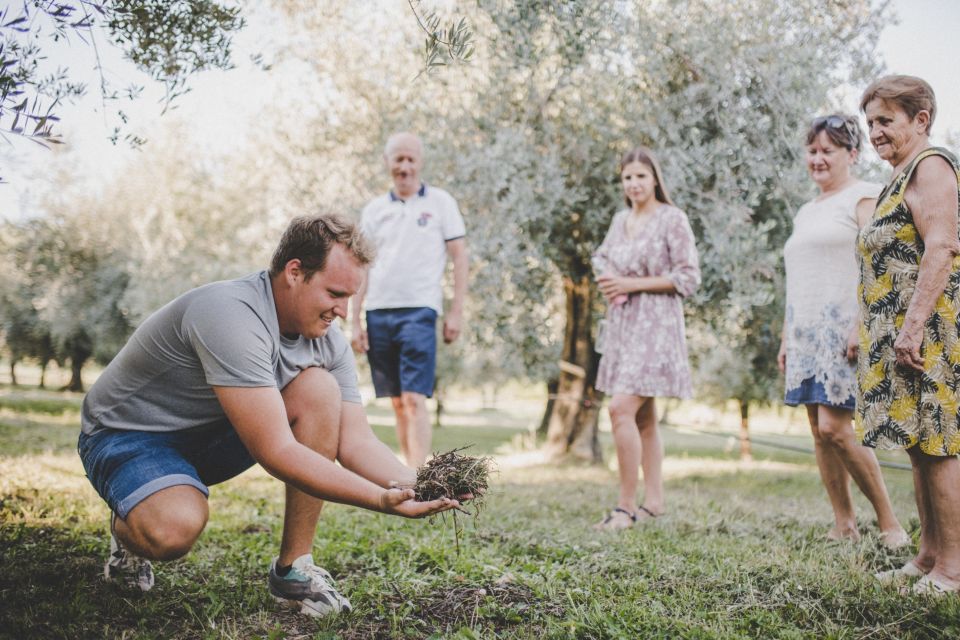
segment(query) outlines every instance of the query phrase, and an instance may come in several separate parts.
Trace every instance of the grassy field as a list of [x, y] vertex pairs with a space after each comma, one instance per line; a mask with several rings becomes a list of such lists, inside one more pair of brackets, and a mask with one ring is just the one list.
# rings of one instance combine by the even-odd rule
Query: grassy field
[[[132, 593], [99, 579], [108, 546], [107, 510], [86, 481], [75, 450], [79, 396], [0, 387], [0, 638], [499, 638], [960, 638], [960, 599], [928, 600], [900, 595], [873, 582], [869, 573], [901, 563], [907, 554], [890, 555], [880, 550], [868, 504], [857, 496], [864, 538], [860, 543], [825, 543], [831, 513], [810, 455], [757, 446], [753, 463], [740, 465], [728, 438], [666, 426], [669, 514], [652, 524], [624, 532], [597, 534], [589, 528], [616, 499], [609, 433], [602, 434], [608, 464], [599, 467], [545, 465], [522, 444], [528, 426], [536, 421], [541, 406], [535, 396], [501, 399], [498, 411], [454, 403], [434, 441], [437, 451], [472, 442], [475, 451], [495, 454], [501, 466], [483, 514], [465, 525], [458, 555], [451, 520], [409, 521], [329, 504], [316, 537], [314, 557], [333, 574], [354, 605], [354, 613], [317, 622], [281, 610], [267, 595], [266, 568], [276, 551], [281, 526], [282, 487], [258, 468], [212, 490], [210, 524], [194, 551], [181, 561], [157, 566], [157, 585], [149, 594]], [[909, 473], [884, 470], [898, 515], [918, 534]], [[763, 439], [809, 446], [794, 417], [770, 414], [757, 421], [766, 428]], [[370, 417], [381, 436], [393, 445], [388, 409], [373, 406]], [[696, 411], [676, 410], [677, 421], [695, 423]]]

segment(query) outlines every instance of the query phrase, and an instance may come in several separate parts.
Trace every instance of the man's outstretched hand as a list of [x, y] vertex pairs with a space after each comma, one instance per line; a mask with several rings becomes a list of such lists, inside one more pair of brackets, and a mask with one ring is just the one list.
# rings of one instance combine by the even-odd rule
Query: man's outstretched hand
[[422, 518], [460, 507], [460, 502], [449, 498], [442, 498], [430, 501], [419, 502], [415, 500], [415, 494], [413, 488], [401, 488], [394, 486], [384, 490], [380, 498], [380, 510], [385, 513], [411, 518]]

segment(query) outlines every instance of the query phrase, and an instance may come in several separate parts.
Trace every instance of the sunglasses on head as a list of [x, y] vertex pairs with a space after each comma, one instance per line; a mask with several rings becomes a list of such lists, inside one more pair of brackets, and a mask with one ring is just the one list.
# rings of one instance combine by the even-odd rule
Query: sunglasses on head
[[820, 130], [824, 128], [828, 128], [843, 132], [852, 140], [856, 140], [857, 136], [855, 130], [851, 127], [849, 122], [843, 117], [835, 115], [816, 117], [812, 123], [813, 130]]

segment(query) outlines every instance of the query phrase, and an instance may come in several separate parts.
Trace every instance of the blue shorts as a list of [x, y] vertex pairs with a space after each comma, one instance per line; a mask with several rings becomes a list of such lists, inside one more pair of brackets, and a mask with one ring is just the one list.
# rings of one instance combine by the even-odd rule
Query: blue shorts
[[432, 396], [435, 378], [436, 348], [436, 311], [428, 307], [415, 308], [383, 309], [368, 311], [366, 317], [369, 346], [368, 356], [376, 397], [399, 397], [402, 392], [415, 392], [428, 397]]
[[791, 406], [814, 404], [819, 404], [852, 411], [855, 409], [855, 398], [851, 395], [843, 402], [838, 404], [827, 399], [826, 389], [822, 383], [811, 377], [803, 380], [798, 387], [786, 390], [784, 403]]
[[78, 451], [88, 478], [109, 507], [122, 519], [140, 502], [154, 493], [172, 486], [187, 485], [195, 487], [205, 495], [209, 495], [208, 485], [217, 484], [235, 476], [254, 465], [255, 461], [241, 441], [234, 428], [226, 419], [206, 426], [167, 432], [153, 432], [111, 429], [105, 428], [88, 435], [81, 433], [78, 443]]

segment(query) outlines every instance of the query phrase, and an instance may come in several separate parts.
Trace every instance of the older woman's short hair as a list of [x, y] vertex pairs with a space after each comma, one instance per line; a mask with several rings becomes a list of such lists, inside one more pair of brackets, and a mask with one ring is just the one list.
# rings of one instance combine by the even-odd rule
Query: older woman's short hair
[[911, 120], [922, 110], [926, 110], [930, 115], [926, 133], [930, 134], [936, 113], [936, 99], [932, 87], [924, 80], [915, 76], [901, 75], [888, 75], [878, 79], [869, 85], [862, 95], [860, 103], [860, 108], [864, 113], [867, 105], [872, 101], [878, 99], [891, 102], [904, 111]]
[[863, 137], [857, 117], [841, 114], [832, 114], [818, 117], [811, 122], [806, 135], [806, 144], [811, 145], [821, 132], [825, 132], [829, 140], [836, 146], [845, 148], [849, 151], [861, 151]]

